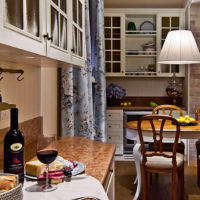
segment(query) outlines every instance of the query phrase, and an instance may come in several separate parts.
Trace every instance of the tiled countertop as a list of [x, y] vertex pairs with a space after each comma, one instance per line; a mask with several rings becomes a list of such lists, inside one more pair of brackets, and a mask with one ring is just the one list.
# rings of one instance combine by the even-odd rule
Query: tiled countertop
[[64, 158], [67, 159], [71, 159], [84, 163], [86, 166], [85, 174], [95, 177], [97, 179], [103, 184], [107, 175], [109, 168], [110, 165], [114, 155], [115, 150], [115, 146], [110, 144], [95, 141], [80, 137], [62, 137], [62, 138], [58, 140], [58, 154]]

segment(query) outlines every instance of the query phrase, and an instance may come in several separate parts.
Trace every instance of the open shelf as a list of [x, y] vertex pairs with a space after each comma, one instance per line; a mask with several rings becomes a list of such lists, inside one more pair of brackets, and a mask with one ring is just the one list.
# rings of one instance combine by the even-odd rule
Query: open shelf
[[153, 76], [154, 77], [158, 76], [157, 75], [157, 73], [155, 72], [145, 72], [147, 71], [141, 72], [130, 72], [126, 71], [125, 74], [128, 78], [129, 75], [130, 77], [135, 76], [151, 77]]
[[139, 30], [137, 31], [126, 31], [126, 37], [153, 37], [157, 36], [157, 31], [153, 31], [151, 30], [145, 31]]

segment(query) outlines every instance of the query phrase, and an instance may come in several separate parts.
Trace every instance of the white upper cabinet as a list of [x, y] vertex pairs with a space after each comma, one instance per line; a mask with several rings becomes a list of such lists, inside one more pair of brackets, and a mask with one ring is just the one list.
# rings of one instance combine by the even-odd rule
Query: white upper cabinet
[[13, 52], [13, 47], [22, 50], [26, 53], [30, 52], [48, 59], [51, 60], [61, 61], [64, 63], [68, 63], [79, 66], [83, 66], [84, 64], [85, 51], [84, 44], [85, 35], [84, 24], [84, 0], [34, 0], [0, 0], [0, 45], [5, 45], [6, 49], [10, 48]]
[[124, 51], [121, 50], [124, 49], [124, 31], [123, 26], [124, 28], [124, 22], [123, 15], [113, 13], [111, 14], [105, 14], [104, 20], [104, 24], [105, 28], [104, 27], [105, 35], [105, 59], [106, 75], [109, 76], [122, 76], [125, 74], [124, 63], [125, 62], [124, 58]]
[[[119, 76], [124, 77], [172, 77], [174, 70], [177, 77], [185, 77], [185, 66], [177, 65], [162, 65], [158, 64], [158, 59], [162, 46], [169, 31], [173, 30], [177, 30], [180, 28], [184, 28], [184, 9], [105, 9], [104, 23], [105, 29], [105, 39], [106, 71], [106, 76], [115, 77]], [[119, 22], [116, 27], [115, 21], [118, 20]]]
[[67, 62], [70, 60], [72, 61], [70, 62], [76, 65], [83, 66], [84, 64], [84, 49], [83, 44], [85, 36], [84, 29], [84, 5], [83, 0], [47, 0], [47, 31], [45, 37], [47, 41], [47, 56], [56, 59]]
[[[159, 13], [157, 17], [158, 19], [158, 26], [160, 27], [158, 33], [158, 41], [157, 45], [158, 47], [158, 51], [160, 52], [169, 31], [184, 29], [184, 20], [185, 22], [184, 12], [168, 12], [166, 13]], [[183, 77], [185, 74], [185, 65], [178, 65], [162, 64], [158, 64], [158, 75], [161, 76], [166, 76], [170, 75], [171, 76], [173, 72], [175, 72], [177, 77]]]
[[46, 48], [43, 37], [43, 33], [45, 32], [45, 20], [41, 20], [46, 18], [45, 16], [45, 12], [41, 12], [45, 7], [44, 1], [36, 0], [33, 1], [29, 0], [1, 0], [0, 3], [0, 43], [34, 53], [41, 55], [46, 55]]

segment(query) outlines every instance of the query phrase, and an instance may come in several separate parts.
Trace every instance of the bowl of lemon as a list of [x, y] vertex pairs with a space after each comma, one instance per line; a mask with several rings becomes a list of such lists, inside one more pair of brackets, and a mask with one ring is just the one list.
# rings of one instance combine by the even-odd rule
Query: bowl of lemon
[[179, 122], [180, 125], [187, 126], [196, 125], [197, 124], [196, 120], [188, 115], [183, 116], [185, 117], [182, 116], [178, 118], [175, 119]]

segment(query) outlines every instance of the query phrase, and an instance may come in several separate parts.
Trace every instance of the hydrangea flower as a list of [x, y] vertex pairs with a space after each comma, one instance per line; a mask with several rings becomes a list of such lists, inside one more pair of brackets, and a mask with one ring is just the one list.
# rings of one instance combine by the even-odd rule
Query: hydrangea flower
[[111, 83], [111, 85], [110, 83], [106, 89], [107, 98], [112, 99], [112, 98], [121, 99], [125, 97], [126, 95], [126, 90], [120, 86], [116, 85], [118, 84]]

